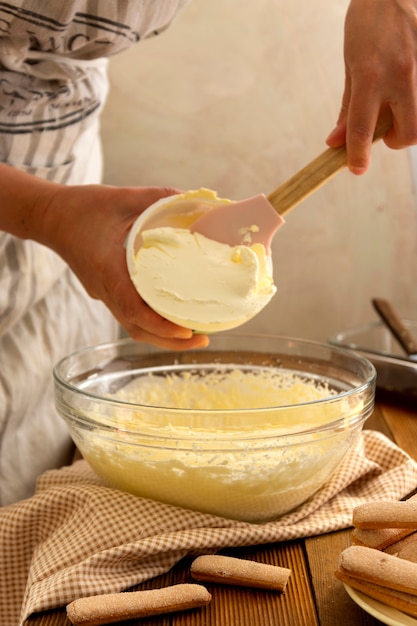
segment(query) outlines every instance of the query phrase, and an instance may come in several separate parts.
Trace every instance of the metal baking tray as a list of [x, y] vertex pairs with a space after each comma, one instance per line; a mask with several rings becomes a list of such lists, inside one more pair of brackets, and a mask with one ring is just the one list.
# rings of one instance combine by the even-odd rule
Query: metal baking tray
[[[342, 331], [329, 338], [329, 343], [336, 346], [354, 350], [372, 362], [377, 372], [377, 389], [402, 395], [417, 398], [417, 362], [409, 360], [395, 338], [382, 321], [377, 321], [366, 325]], [[402, 321], [415, 337], [417, 337], [417, 321], [403, 319]]]

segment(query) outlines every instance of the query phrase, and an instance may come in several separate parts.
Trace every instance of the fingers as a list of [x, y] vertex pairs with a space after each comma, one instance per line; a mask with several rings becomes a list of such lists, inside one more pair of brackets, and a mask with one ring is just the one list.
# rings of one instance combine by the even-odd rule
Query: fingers
[[138, 188], [131, 188], [132, 193], [133, 205], [137, 214], [144, 210], [159, 200], [163, 198], [182, 193], [182, 190], [172, 187], [149, 187], [147, 188], [141, 188], [141, 192], [138, 196]]
[[206, 347], [210, 341], [205, 334], [194, 334], [192, 330], [175, 324], [164, 318], [154, 311], [142, 300], [128, 277], [119, 278], [118, 282], [108, 286], [107, 295], [102, 299], [118, 321], [130, 336], [137, 341], [147, 342], [160, 347], [172, 350], [183, 350]]
[[400, 149], [417, 143], [417, 107], [414, 113], [414, 103], [410, 102], [409, 108], [403, 101], [401, 107], [391, 107], [384, 103], [377, 102], [364, 109], [362, 102], [359, 107], [355, 106], [354, 101], [346, 111], [342, 110], [336, 125], [327, 138], [326, 143], [331, 147], [336, 148], [346, 144], [347, 154], [347, 165], [351, 172], [357, 175], [362, 175], [368, 170], [371, 160], [373, 139], [380, 119], [388, 118], [388, 108], [391, 112], [391, 128], [383, 136], [384, 143], [391, 149]]
[[364, 113], [358, 111], [350, 110], [347, 122], [346, 135], [346, 143], [348, 159], [347, 164], [349, 169], [353, 174], [360, 175], [364, 174], [368, 170], [371, 159], [371, 151], [374, 133], [378, 118], [378, 109], [371, 108], [367, 112], [366, 118]]
[[134, 313], [126, 315], [125, 312], [116, 314], [116, 316], [123, 327], [134, 340], [153, 344], [162, 348], [166, 348], [172, 350], [183, 350], [206, 347], [209, 343], [209, 339], [206, 335], [200, 334], [194, 334], [192, 330], [175, 324], [163, 318], [154, 311], [136, 295], [135, 300], [138, 300]]
[[209, 343], [209, 339], [207, 335], [201, 334], [194, 334], [192, 330], [175, 324], [163, 318], [151, 309], [142, 300], [136, 307], [136, 314], [127, 314], [110, 302], [106, 304], [117, 320], [130, 336], [137, 341], [149, 343], [153, 345], [171, 350], [186, 350], [206, 347]]
[[366, 81], [364, 76], [360, 76], [352, 86], [351, 96], [346, 116], [346, 144], [348, 156], [348, 167], [355, 174], [362, 174], [366, 172], [370, 164], [373, 139], [378, 120], [384, 117], [390, 112], [391, 122], [391, 128], [383, 137], [384, 142], [390, 149], [401, 149], [417, 143], [417, 109], [416, 86], [417, 74], [414, 73], [408, 77], [404, 76], [401, 80], [385, 80], [381, 77]]
[[371, 156], [371, 150], [374, 133], [379, 113], [380, 104], [377, 98], [372, 101], [364, 102], [363, 93], [366, 93], [366, 89], [362, 82], [352, 81], [350, 73], [347, 71], [344, 91], [340, 113], [336, 126], [325, 141], [331, 147], [337, 147], [346, 144], [347, 154], [347, 165], [351, 172], [357, 175], [363, 175], [369, 167]]
[[174, 350], [184, 350], [207, 347], [209, 340], [206, 334], [194, 334], [192, 330], [175, 324], [163, 318], [151, 309], [144, 302], [140, 300], [135, 309], [135, 315], [127, 314], [114, 306], [108, 305], [110, 309], [115, 317], [126, 331], [134, 340], [153, 344], [159, 347]]
[[138, 341], [151, 344], [155, 346], [173, 351], [181, 351], [204, 348], [209, 345], [209, 337], [206, 335], [193, 334], [189, 339], [183, 339], [162, 337], [157, 334], [153, 334], [136, 327], [130, 333], [128, 328], [126, 329], [130, 336], [136, 341]]
[[388, 108], [392, 115], [392, 128], [382, 137], [387, 146], [394, 149], [403, 148], [417, 143], [417, 24], [415, 19], [417, 0], [404, 0], [400, 3], [386, 1], [377, 3], [372, 0], [350, 0], [345, 20], [344, 43], [345, 75], [345, 86], [339, 118], [335, 128], [326, 140], [330, 147], [342, 146], [345, 138], [349, 170], [360, 175], [367, 171], [370, 164], [372, 143], [378, 118]]
[[392, 105], [391, 108], [393, 115], [393, 126], [391, 131], [385, 135], [384, 142], [390, 149], [400, 149], [417, 144], [417, 103], [411, 98], [404, 99], [397, 105]]
[[366, 110], [357, 110], [352, 103], [346, 123], [346, 144], [348, 159], [348, 167], [353, 174], [362, 175], [368, 170], [371, 162], [373, 140], [379, 119], [385, 116], [388, 108], [391, 112], [391, 128], [381, 137], [388, 148], [399, 150], [417, 143], [417, 108], [415, 103], [410, 101], [409, 106], [402, 100], [401, 105], [391, 106], [386, 103], [374, 103]]

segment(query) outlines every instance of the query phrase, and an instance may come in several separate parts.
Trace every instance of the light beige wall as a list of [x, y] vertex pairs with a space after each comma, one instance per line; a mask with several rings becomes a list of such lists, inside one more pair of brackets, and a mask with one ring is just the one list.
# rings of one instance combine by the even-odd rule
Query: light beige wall
[[[172, 185], [187, 189], [205, 186], [236, 200], [261, 192], [270, 192], [325, 148], [324, 140], [336, 120], [343, 84], [342, 36], [346, 1], [261, 0], [245, 3], [238, 0], [193, 0], [164, 35], [141, 43], [113, 59], [110, 65], [111, 91], [102, 124], [105, 155], [105, 181], [112, 184]], [[323, 339], [341, 329], [376, 319], [369, 300], [374, 294], [391, 298], [405, 315], [417, 317], [417, 217], [408, 151], [392, 152], [381, 143], [374, 148], [372, 170], [360, 179], [344, 171], [293, 211], [274, 240], [273, 257], [278, 294], [266, 310], [244, 328], [250, 330]]]

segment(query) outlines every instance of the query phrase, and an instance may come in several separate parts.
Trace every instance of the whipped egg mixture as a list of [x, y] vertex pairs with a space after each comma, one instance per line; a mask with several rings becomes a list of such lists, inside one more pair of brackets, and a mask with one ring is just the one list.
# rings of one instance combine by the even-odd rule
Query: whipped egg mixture
[[[334, 392], [320, 382], [270, 368], [248, 370], [230, 369], [206, 372], [203, 377], [193, 370], [165, 376], [150, 374], [132, 381], [111, 397], [125, 403], [122, 412], [114, 407], [114, 414], [108, 416], [112, 424], [117, 423], [117, 429], [104, 435], [90, 436], [82, 445], [84, 456], [101, 477], [111, 477], [111, 485], [138, 495], [193, 509], [241, 520], [259, 522], [271, 519], [292, 510], [316, 492], [324, 484], [362, 428], [348, 428], [345, 421], [361, 411], [361, 403], [347, 398], [331, 402]], [[316, 427], [332, 423], [339, 420], [334, 428], [320, 432]]]

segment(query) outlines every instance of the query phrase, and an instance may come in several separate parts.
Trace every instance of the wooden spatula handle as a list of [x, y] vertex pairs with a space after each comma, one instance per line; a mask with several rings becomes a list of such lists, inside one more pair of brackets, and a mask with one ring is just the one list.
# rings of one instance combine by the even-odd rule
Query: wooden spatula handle
[[[277, 211], [282, 215], [288, 212], [316, 190], [343, 168], [347, 165], [347, 155], [346, 146], [342, 146], [338, 148], [328, 148], [292, 177], [274, 191], [268, 195], [268, 200]], [[390, 114], [386, 114], [378, 120], [373, 140], [375, 142], [384, 136], [392, 126], [392, 118]]]

